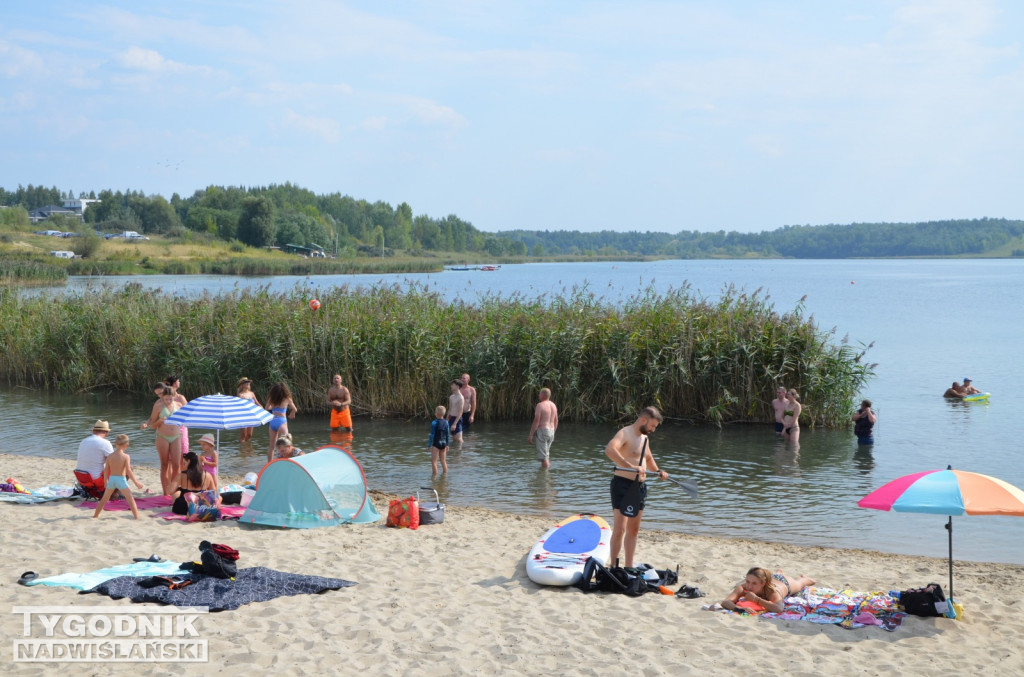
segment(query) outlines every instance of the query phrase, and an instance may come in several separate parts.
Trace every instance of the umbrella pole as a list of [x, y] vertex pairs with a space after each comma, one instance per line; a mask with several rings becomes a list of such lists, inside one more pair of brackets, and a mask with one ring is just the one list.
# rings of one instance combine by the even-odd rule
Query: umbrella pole
[[946, 528], [948, 530], [949, 550], [949, 557], [948, 561], [949, 571], [949, 593], [947, 599], [951, 602], [953, 598], [953, 556], [952, 533], [953, 529], [951, 516], [949, 516]]

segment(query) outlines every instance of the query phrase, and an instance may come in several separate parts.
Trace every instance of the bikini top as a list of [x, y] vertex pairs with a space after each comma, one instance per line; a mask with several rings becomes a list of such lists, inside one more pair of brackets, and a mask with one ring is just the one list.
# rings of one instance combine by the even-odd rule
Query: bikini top
[[791, 416], [795, 414], [794, 410], [785, 410], [784, 413], [785, 416]]
[[160, 418], [165, 419], [169, 417], [179, 408], [175, 403], [174, 408], [169, 410], [165, 405], [161, 410]]
[[273, 407], [271, 410], [272, 413], [276, 415], [281, 415], [286, 413], [287, 411], [287, 406], [283, 407]]

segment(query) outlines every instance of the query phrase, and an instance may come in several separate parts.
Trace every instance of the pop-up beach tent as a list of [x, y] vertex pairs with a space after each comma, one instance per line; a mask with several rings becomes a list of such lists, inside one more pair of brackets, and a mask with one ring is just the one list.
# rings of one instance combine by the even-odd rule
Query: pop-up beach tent
[[257, 480], [256, 491], [240, 522], [292, 528], [311, 528], [337, 525], [347, 523], [371, 523], [381, 518], [370, 500], [362, 467], [348, 451], [336, 445], [327, 445], [314, 452], [291, 458], [274, 460], [263, 467]]

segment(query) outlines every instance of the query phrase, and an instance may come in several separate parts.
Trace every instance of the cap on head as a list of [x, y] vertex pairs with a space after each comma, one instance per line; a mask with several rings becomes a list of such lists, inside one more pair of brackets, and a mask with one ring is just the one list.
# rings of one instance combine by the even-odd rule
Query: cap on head
[[965, 377], [963, 380], [963, 383], [968, 383], [972, 381], [970, 378]]
[[97, 420], [94, 424], [93, 431], [101, 431], [110, 432], [110, 427], [108, 421], [102, 420]]

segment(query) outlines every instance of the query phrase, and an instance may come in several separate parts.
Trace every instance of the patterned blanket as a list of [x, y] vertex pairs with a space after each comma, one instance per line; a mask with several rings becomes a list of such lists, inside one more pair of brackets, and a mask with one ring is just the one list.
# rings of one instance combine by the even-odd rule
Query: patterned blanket
[[229, 580], [197, 574], [181, 573], [175, 580], [190, 580], [191, 584], [176, 590], [165, 587], [141, 587], [139, 578], [125, 577], [114, 578], [81, 593], [96, 593], [106, 595], [114, 599], [128, 598], [135, 602], [154, 602], [184, 607], [208, 607], [210, 611], [231, 610], [248, 603], [273, 599], [277, 597], [320, 593], [352, 586], [357, 583], [341, 579], [286, 573], [262, 567], [253, 567], [238, 570], [235, 579]]
[[891, 632], [900, 627], [906, 614], [898, 610], [889, 594], [884, 592], [861, 592], [850, 590], [836, 590], [820, 587], [811, 587], [803, 589], [800, 594], [786, 598], [782, 613], [768, 612], [752, 612], [748, 610], [741, 612], [728, 611], [717, 604], [705, 606], [707, 610], [756, 615], [765, 619], [798, 620], [824, 624], [834, 624], [850, 629], [872, 625]]

